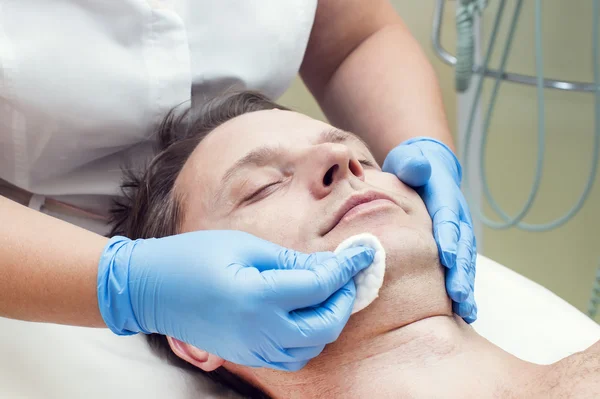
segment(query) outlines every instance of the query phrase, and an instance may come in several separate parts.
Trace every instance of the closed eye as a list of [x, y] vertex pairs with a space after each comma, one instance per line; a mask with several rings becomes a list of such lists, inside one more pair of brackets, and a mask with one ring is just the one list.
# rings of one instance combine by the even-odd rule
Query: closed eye
[[375, 163], [369, 160], [365, 159], [360, 159], [359, 162], [361, 165], [369, 167], [376, 167]]
[[281, 183], [281, 181], [277, 181], [265, 185], [261, 187], [245, 198], [244, 197], [243, 202], [250, 202], [258, 200], [265, 196], [269, 194], [269, 188], [270, 188], [280, 183]]
[[[251, 202], [259, 200], [271, 193], [269, 189], [281, 183], [283, 181], [277, 181], [264, 185], [243, 199], [242, 202]], [[375, 163], [367, 159], [359, 159], [358, 162], [362, 165], [368, 167], [376, 168], [377, 166]]]

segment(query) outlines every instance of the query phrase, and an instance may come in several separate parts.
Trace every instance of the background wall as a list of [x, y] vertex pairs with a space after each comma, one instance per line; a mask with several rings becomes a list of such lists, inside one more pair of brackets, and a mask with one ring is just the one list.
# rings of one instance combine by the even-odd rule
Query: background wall
[[[498, 231], [486, 227], [483, 234], [484, 246], [483, 254], [542, 284], [583, 311], [587, 310], [587, 304], [600, 254], [600, 176], [587, 203], [574, 219], [557, 230], [543, 233], [529, 233], [514, 229]], [[583, 188], [591, 162], [594, 96], [590, 94], [545, 90], [546, 108], [547, 142], [544, 176], [538, 198], [526, 221], [533, 223], [544, 222], [563, 214], [572, 206]], [[527, 197], [534, 173], [536, 159], [537, 109], [535, 87], [505, 83], [502, 87], [491, 127], [487, 155], [488, 176], [492, 192], [502, 206], [512, 215], [519, 210]], [[545, 73], [548, 77], [585, 81], [592, 81], [591, 29], [592, 1], [577, 1], [545, 0], [543, 12], [543, 30]], [[426, 52], [438, 75], [450, 125], [456, 138], [456, 97], [454, 91], [453, 69], [439, 61], [432, 50], [430, 38], [434, 5], [434, 0], [408, 1], [396, 0], [392, 2]], [[507, 70], [531, 75], [535, 72], [534, 43], [534, 1], [525, 1]], [[298, 78], [281, 100], [285, 104], [315, 117], [324, 119], [323, 114]], [[455, 50], [454, 1], [448, 1], [444, 17], [443, 44], [451, 53]], [[488, 38], [498, 2], [490, 2], [484, 17], [484, 38]], [[496, 48], [501, 49], [515, 2], [507, 1], [504, 27]], [[493, 81], [486, 82], [483, 99], [488, 99]], [[498, 65], [500, 50], [496, 52], [492, 66]], [[484, 206], [485, 214], [492, 216], [489, 207]]]

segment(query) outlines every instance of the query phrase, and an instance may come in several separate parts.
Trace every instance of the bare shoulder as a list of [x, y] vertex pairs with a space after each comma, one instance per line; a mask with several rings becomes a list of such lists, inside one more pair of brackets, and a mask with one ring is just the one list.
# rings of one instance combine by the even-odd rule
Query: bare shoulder
[[565, 398], [569, 397], [578, 398], [596, 398], [600, 397], [600, 340], [584, 351], [572, 355], [552, 365], [545, 379], [545, 397]]

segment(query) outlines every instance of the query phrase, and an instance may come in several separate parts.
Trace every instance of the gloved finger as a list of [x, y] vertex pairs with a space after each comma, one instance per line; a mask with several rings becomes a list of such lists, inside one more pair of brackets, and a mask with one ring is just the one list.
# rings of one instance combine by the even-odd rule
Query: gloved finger
[[472, 290], [472, 284], [470, 270], [473, 257], [473, 250], [474, 240], [472, 228], [466, 223], [460, 221], [460, 238], [458, 244], [456, 266], [447, 272], [446, 289], [451, 299], [456, 302], [462, 302], [466, 300], [470, 291]]
[[279, 346], [273, 350], [269, 350], [268, 355], [259, 356], [259, 361], [265, 360], [264, 361], [270, 364], [278, 364], [282, 365], [287, 364], [301, 362], [305, 362], [319, 355], [323, 351], [325, 344], [321, 345], [284, 349]]
[[350, 316], [354, 303], [356, 292], [354, 281], [352, 280], [335, 293], [318, 307], [311, 307], [294, 311], [290, 313], [290, 319], [298, 328], [298, 334], [287, 334], [281, 337], [286, 346], [295, 347], [301, 347], [325, 345], [335, 341], [339, 336], [346, 324]]
[[446, 275], [445, 279], [446, 289], [448, 295], [452, 300], [454, 302], [460, 303], [465, 301], [468, 297], [469, 289], [465, 288], [466, 279], [466, 275], [467, 271], [462, 269], [458, 266], [451, 269], [446, 269]]
[[[291, 270], [301, 268], [305, 268], [306, 264], [318, 263], [327, 258], [334, 256], [333, 252], [321, 252], [310, 254], [304, 253], [283, 247], [270, 241], [259, 238], [250, 234], [245, 233], [239, 238], [245, 241], [245, 247], [236, 263], [243, 267], [252, 267], [261, 272], [268, 270]], [[228, 240], [228, 237], [223, 238]]]
[[442, 207], [437, 210], [433, 216], [433, 227], [434, 237], [437, 244], [442, 264], [446, 267], [451, 269], [455, 266], [458, 248], [458, 242], [460, 238], [460, 221], [458, 213], [449, 207]]
[[308, 254], [282, 247], [281, 247], [277, 255], [276, 265], [268, 265], [268, 261], [254, 266], [261, 271], [272, 270], [290, 270], [309, 269], [315, 265], [323, 262], [336, 256], [332, 251], [317, 252]]
[[472, 315], [474, 303], [473, 296], [473, 292], [471, 291], [468, 296], [467, 300], [459, 303], [453, 301], [453, 311], [462, 318], [468, 323], [470, 322], [468, 320]]
[[401, 181], [410, 186], [415, 187], [419, 187], [425, 185], [429, 180], [431, 176], [431, 166], [429, 161], [423, 154], [420, 148], [416, 146], [404, 145], [395, 147], [387, 156], [381, 169], [385, 172], [395, 174]]
[[470, 261], [469, 276], [471, 285], [471, 289], [474, 291], [475, 280], [476, 276], [476, 272], [477, 252], [477, 247], [476, 240], [474, 237], [473, 242], [473, 246], [471, 262]]
[[307, 254], [287, 248], [268, 242], [264, 246], [260, 246], [256, 249], [261, 253], [257, 253], [251, 258], [252, 262], [252, 266], [260, 271], [273, 270], [292, 270], [300, 267], [307, 263], [318, 262], [321, 257], [327, 256], [328, 252], [323, 252], [312, 254]]
[[[285, 270], [269, 270], [261, 273], [265, 287], [262, 291], [270, 301], [275, 301], [283, 310], [290, 311], [320, 304], [345, 285], [360, 271], [367, 267], [372, 263], [375, 251], [371, 248], [365, 247], [351, 247], [337, 254], [331, 253], [330, 257], [318, 263], [307, 264], [302, 267], [307, 269]], [[314, 257], [311, 261], [317, 261], [319, 257]]]
[[477, 320], [477, 315], [478, 311], [477, 306], [473, 298], [468, 300], [470, 302], [472, 310], [470, 314], [468, 316], [464, 317], [465, 323], [466, 321], [469, 325]]
[[473, 323], [477, 318], [477, 307], [475, 303], [473, 290], [471, 291], [466, 301], [457, 306], [458, 311], [454, 311], [469, 324]]
[[474, 292], [474, 286], [476, 274], [476, 261], [477, 257], [476, 244], [475, 242], [475, 248], [473, 252], [473, 258], [472, 256], [471, 266], [469, 270], [471, 286], [471, 297], [467, 299], [472, 301], [472, 311], [470, 315], [464, 320], [470, 324], [475, 321], [476, 321], [477, 317], [478, 309], [475, 299]]
[[319, 345], [315, 346], [300, 348], [291, 348], [286, 350], [289, 355], [293, 358], [295, 362], [309, 361], [319, 355], [324, 349], [326, 345], [322, 344], [324, 345]]
[[290, 362], [274, 363], [270, 363], [266, 366], [262, 367], [267, 367], [275, 369], [275, 370], [293, 372], [298, 371], [305, 367], [308, 362], [307, 359], [306, 361]]
[[286, 270], [305, 269], [307, 264], [320, 263], [333, 256], [333, 252], [320, 252], [308, 254], [288, 249], [283, 249], [279, 254], [277, 261], [277, 265], [275, 268], [279, 270]]

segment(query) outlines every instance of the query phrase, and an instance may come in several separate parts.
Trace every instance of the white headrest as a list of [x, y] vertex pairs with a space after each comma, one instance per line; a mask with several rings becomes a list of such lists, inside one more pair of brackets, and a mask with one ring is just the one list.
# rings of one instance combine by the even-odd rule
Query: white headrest
[[547, 289], [517, 273], [491, 260], [480, 255], [478, 259], [475, 289], [475, 296], [478, 307], [478, 319], [473, 325], [477, 332], [506, 351], [524, 360], [540, 364], [549, 364], [574, 353], [585, 349], [600, 339], [600, 326], [574, 307]]

